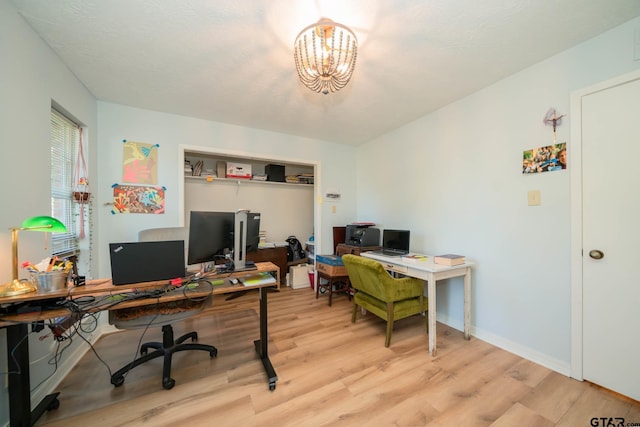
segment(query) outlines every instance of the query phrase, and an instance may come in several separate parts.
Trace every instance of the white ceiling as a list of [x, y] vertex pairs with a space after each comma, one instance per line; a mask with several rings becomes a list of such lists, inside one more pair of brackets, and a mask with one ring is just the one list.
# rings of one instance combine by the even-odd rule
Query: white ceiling
[[[640, 0], [314, 0], [11, 0], [21, 15], [98, 99], [131, 106], [347, 144], [358, 145], [476, 91], [529, 66], [640, 15]], [[323, 95], [310, 91], [297, 82], [292, 47], [297, 32], [324, 16], [351, 27], [360, 41], [356, 69], [350, 85], [335, 94]]]

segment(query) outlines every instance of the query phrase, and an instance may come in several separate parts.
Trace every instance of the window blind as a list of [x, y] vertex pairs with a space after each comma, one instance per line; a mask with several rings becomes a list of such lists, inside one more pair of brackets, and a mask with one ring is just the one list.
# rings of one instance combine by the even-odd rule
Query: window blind
[[65, 257], [78, 254], [79, 246], [77, 235], [77, 227], [78, 215], [73, 199], [73, 175], [79, 140], [80, 129], [78, 125], [57, 111], [52, 108], [51, 115], [50, 145], [51, 149], [51, 215], [61, 221], [67, 228], [67, 233], [52, 233], [52, 255]]

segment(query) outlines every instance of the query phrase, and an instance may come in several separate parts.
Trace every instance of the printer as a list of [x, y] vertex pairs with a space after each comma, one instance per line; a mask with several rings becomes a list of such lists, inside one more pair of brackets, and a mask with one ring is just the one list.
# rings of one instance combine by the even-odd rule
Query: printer
[[346, 226], [345, 240], [345, 244], [353, 246], [365, 247], [372, 246], [380, 246], [380, 231], [378, 228], [374, 228], [367, 225], [350, 224]]

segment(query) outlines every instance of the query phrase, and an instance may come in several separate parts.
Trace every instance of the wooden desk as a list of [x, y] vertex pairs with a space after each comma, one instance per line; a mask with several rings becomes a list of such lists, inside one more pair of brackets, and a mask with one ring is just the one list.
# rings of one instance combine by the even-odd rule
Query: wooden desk
[[437, 281], [457, 277], [464, 276], [464, 336], [466, 340], [470, 339], [470, 300], [471, 268], [473, 264], [468, 262], [455, 266], [447, 266], [434, 263], [434, 256], [428, 255], [427, 261], [418, 263], [412, 262], [404, 262], [401, 257], [390, 257], [363, 251], [360, 255], [380, 262], [386, 270], [421, 279], [427, 282], [429, 341], [429, 351], [432, 357], [436, 357], [436, 289]]
[[[7, 328], [7, 350], [9, 391], [10, 427], [32, 426], [46, 410], [58, 408], [59, 404], [57, 397], [59, 393], [54, 393], [45, 397], [32, 412], [30, 399], [29, 356], [28, 339], [23, 339], [28, 333], [29, 323], [52, 318], [67, 316], [70, 312], [66, 308], [48, 310], [18, 314], [0, 314], [0, 327]], [[210, 281], [224, 279], [224, 284], [217, 285], [212, 288], [207, 285], [202, 285], [204, 289], [188, 291], [192, 298], [241, 292], [257, 287], [260, 291], [260, 338], [254, 341], [255, 348], [263, 364], [268, 380], [270, 390], [275, 390], [277, 376], [268, 356], [267, 307], [267, 288], [278, 285], [280, 277], [279, 267], [269, 262], [256, 264], [257, 270], [220, 274], [206, 278]], [[54, 298], [65, 298], [70, 301], [81, 296], [104, 296], [162, 288], [169, 284], [167, 280], [114, 286], [110, 279], [88, 281], [85, 286], [69, 288], [47, 293], [36, 292], [9, 297], [0, 297], [0, 304], [18, 304], [26, 302], [39, 302]], [[110, 309], [116, 309], [161, 303], [184, 299], [185, 295], [179, 289], [166, 293], [159, 297], [139, 299], [122, 302], [112, 306], [95, 307], [87, 310], [87, 313]], [[249, 276], [257, 272], [267, 272], [275, 275], [276, 283], [251, 286], [231, 283], [230, 279]]]
[[249, 261], [260, 262], [270, 262], [276, 265], [280, 270], [280, 284], [286, 285], [285, 279], [288, 267], [287, 258], [287, 247], [283, 246], [267, 248], [260, 248], [256, 251], [247, 253], [245, 258]]

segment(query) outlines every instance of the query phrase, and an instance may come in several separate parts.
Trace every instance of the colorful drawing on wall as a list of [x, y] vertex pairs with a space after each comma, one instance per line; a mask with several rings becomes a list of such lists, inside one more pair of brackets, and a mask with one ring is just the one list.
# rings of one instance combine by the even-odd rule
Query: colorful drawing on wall
[[123, 181], [128, 183], [145, 184], [157, 184], [157, 160], [158, 144], [153, 145], [144, 143], [123, 140]]
[[566, 143], [561, 143], [523, 151], [523, 164], [522, 173], [527, 174], [547, 172], [567, 169], [567, 156]]
[[165, 214], [165, 187], [160, 187], [138, 186], [113, 184], [113, 188], [114, 206], [113, 213], [132, 213], [155, 214]]

